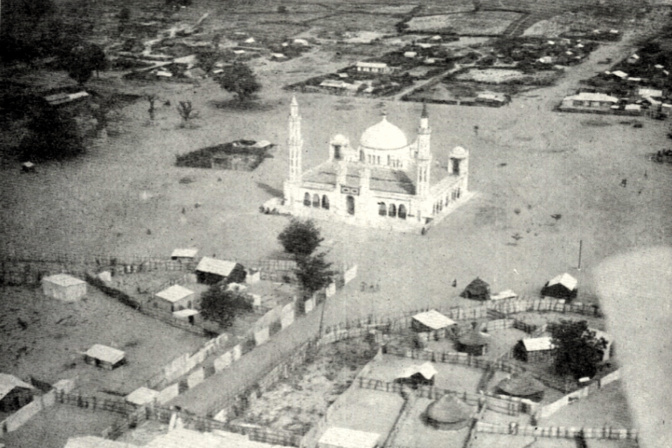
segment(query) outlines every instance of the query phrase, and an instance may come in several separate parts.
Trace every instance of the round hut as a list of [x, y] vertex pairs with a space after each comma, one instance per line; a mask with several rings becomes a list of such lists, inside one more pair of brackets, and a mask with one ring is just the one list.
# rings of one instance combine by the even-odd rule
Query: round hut
[[450, 430], [452, 431], [462, 429], [469, 426], [473, 409], [461, 400], [452, 395], [446, 395], [434, 401], [427, 407], [426, 414], [427, 423], [437, 429], [444, 430]]
[[513, 373], [510, 377], [500, 381], [496, 387], [496, 393], [530, 400], [535, 402], [539, 402], [543, 399], [544, 391], [544, 385], [526, 372], [524, 373]]
[[487, 353], [487, 349], [490, 339], [490, 335], [481, 332], [477, 329], [477, 325], [474, 323], [472, 330], [464, 335], [458, 338], [457, 350], [474, 356], [481, 356]]

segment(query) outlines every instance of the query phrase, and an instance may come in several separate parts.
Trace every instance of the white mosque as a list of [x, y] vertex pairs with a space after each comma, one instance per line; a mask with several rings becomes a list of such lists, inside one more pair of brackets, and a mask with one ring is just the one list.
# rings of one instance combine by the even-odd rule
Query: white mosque
[[468, 192], [468, 151], [460, 146], [450, 150], [441, 166], [435, 166], [430, 148], [431, 131], [426, 105], [423, 109], [415, 141], [410, 143], [402, 130], [388, 121], [385, 114], [380, 121], [364, 131], [357, 146], [352, 146], [348, 138], [339, 133], [330, 140], [328, 161], [303, 172], [301, 158], [303, 147], [299, 106], [294, 96], [289, 117], [289, 177], [284, 183], [284, 195], [283, 208], [293, 215], [306, 218], [333, 219], [355, 225], [403, 231], [424, 231], [444, 218], [471, 196]]

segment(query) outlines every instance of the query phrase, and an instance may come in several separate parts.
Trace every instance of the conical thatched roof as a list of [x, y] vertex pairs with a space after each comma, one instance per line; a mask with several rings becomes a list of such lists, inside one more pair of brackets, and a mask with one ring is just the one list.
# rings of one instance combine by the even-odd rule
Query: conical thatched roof
[[439, 423], [453, 423], [465, 421], [469, 419], [473, 411], [466, 403], [452, 395], [444, 395], [444, 396], [430, 404], [427, 409], [426, 415], [428, 420]]
[[490, 340], [490, 335], [483, 333], [475, 329], [462, 336], [460, 336], [458, 340], [461, 345], [468, 346], [483, 346], [488, 344]]
[[528, 373], [514, 373], [508, 378], [501, 381], [497, 386], [499, 389], [509, 395], [522, 397], [534, 395], [544, 391], [544, 385], [533, 377]]

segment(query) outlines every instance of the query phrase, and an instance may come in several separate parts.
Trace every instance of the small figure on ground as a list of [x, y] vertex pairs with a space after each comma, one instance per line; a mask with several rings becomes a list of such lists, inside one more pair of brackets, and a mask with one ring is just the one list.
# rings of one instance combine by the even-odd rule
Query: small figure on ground
[[627, 179], [623, 178], [620, 184], [623, 188], [627, 187]]

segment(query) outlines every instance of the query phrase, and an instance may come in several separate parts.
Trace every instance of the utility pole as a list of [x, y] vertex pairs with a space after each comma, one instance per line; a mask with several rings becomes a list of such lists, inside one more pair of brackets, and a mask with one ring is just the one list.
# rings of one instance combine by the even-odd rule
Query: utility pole
[[582, 240], [580, 240], [579, 244], [579, 248], [578, 265], [577, 270], [581, 271], [581, 267], [582, 249]]

